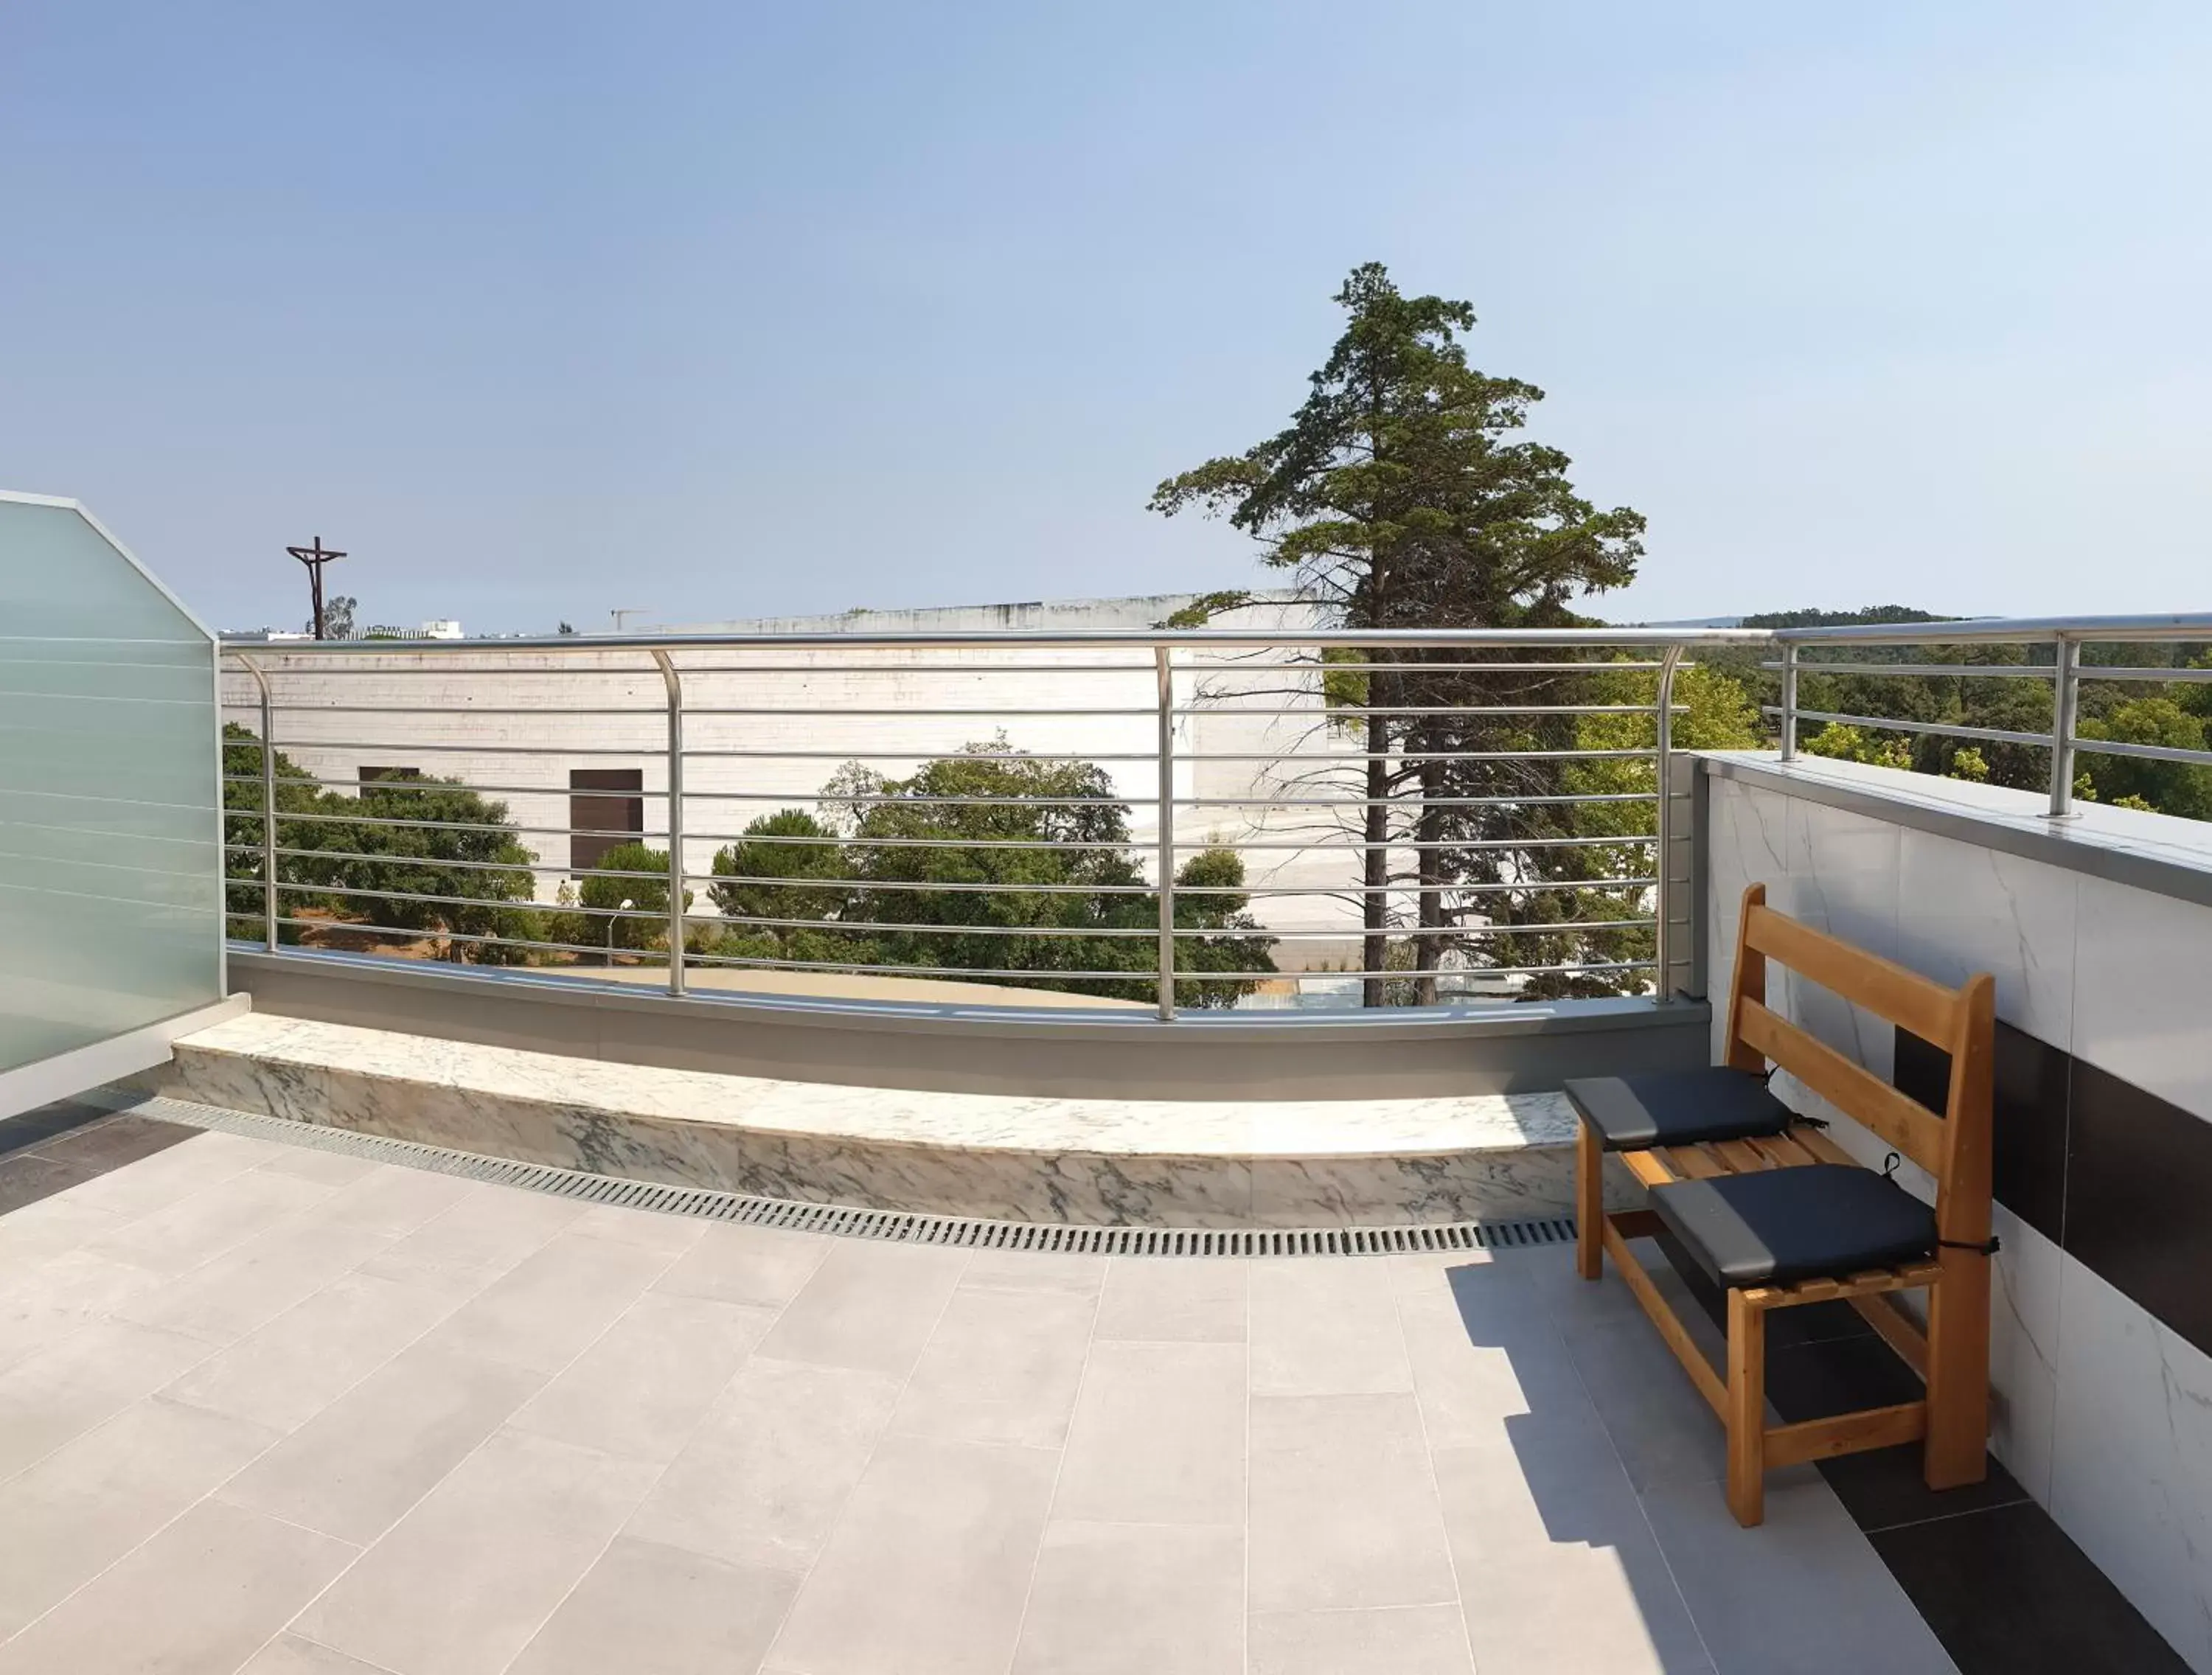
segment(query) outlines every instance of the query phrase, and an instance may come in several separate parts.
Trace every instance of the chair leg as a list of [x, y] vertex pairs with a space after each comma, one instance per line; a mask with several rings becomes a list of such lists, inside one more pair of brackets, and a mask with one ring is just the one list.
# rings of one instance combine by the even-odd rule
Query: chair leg
[[1728, 1291], [1727, 1496], [1729, 1509], [1740, 1525], [1747, 1528], [1759, 1525], [1764, 1518], [1765, 1311], [1751, 1304], [1741, 1289]]
[[1595, 1129], [1588, 1121], [1578, 1123], [1575, 1158], [1577, 1271], [1585, 1281], [1601, 1277], [1603, 1250], [1603, 1152]]
[[1927, 1428], [1923, 1450], [1923, 1478], [1930, 1489], [1942, 1490], [1982, 1481], [1986, 1474], [1989, 1417], [1990, 1258], [1975, 1252], [1947, 1249], [1942, 1252], [1942, 1273], [1929, 1291], [1927, 1401]]

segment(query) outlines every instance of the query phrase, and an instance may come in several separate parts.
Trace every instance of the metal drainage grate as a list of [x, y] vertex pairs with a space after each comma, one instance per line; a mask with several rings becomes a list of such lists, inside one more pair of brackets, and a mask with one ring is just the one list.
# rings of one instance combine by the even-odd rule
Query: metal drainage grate
[[1358, 1256], [1547, 1246], [1573, 1241], [1575, 1223], [1566, 1217], [1498, 1223], [1470, 1222], [1388, 1227], [1220, 1229], [1035, 1223], [790, 1201], [697, 1187], [670, 1186], [507, 1160], [159, 1096], [141, 1099], [103, 1098], [99, 1102], [161, 1120], [551, 1194], [583, 1202], [856, 1238], [965, 1247], [1140, 1256]]

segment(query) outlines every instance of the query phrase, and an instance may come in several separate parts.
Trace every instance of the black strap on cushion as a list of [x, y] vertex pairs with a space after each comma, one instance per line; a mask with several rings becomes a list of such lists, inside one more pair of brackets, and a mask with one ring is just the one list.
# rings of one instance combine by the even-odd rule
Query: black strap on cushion
[[1995, 1254], [2001, 1249], [2001, 1241], [1996, 1235], [1984, 1241], [1972, 1241], [1941, 1239], [1937, 1240], [1938, 1246], [1946, 1248], [1956, 1248], [1977, 1252], [1984, 1255]]

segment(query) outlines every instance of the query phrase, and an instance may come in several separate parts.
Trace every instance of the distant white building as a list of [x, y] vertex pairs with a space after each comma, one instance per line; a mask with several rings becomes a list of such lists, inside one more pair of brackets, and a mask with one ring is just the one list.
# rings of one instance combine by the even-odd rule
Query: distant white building
[[[1013, 749], [1096, 762], [1129, 804], [1133, 847], [1151, 875], [1158, 834], [1157, 674], [1144, 652], [1024, 646], [939, 651], [875, 650], [861, 661], [836, 648], [680, 653], [685, 702], [684, 866], [701, 875], [754, 818], [783, 807], [816, 808], [826, 780], [851, 760], [902, 778], [923, 758], [1002, 737]], [[279, 750], [340, 791], [410, 770], [458, 778], [507, 803], [539, 866], [539, 900], [550, 901], [573, 869], [592, 866], [614, 839], [570, 837], [571, 828], [637, 831], [659, 847], [667, 829], [666, 695], [650, 654], [609, 646], [575, 650], [315, 658], [310, 644], [273, 637]], [[1327, 786], [1291, 782], [1334, 771], [1314, 757], [1358, 748], [1327, 725], [1317, 674], [1270, 648], [1185, 653], [1176, 675], [1174, 791], [1179, 859], [1210, 841], [1243, 853], [1249, 883], [1318, 892], [1255, 896], [1251, 911], [1271, 929], [1348, 932], [1282, 943], [1275, 957], [1284, 968], [1356, 965], [1358, 853], [1339, 847], [1358, 811], [1294, 806], [1289, 798], [1356, 795], [1341, 771]], [[730, 621], [639, 631], [879, 634], [1158, 627], [1200, 596], [1173, 594]], [[1316, 625], [1316, 607], [1279, 593], [1213, 617], [1213, 625], [1299, 631]], [[228, 718], [258, 729], [257, 693], [244, 674], [229, 675], [225, 693]], [[426, 624], [422, 637], [453, 638], [459, 624]]]

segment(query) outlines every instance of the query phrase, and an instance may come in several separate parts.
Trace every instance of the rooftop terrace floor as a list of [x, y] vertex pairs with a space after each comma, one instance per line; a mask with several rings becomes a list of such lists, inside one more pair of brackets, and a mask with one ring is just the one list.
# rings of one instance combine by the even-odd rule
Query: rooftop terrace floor
[[1763, 1529], [1737, 1529], [1723, 1504], [1721, 1434], [1619, 1282], [1577, 1282], [1566, 1247], [1419, 1257], [1261, 1259], [1067, 1257], [833, 1239], [599, 1206], [230, 1134], [57, 1107], [19, 1129], [0, 1186], [0, 1675], [131, 1670], [271, 1675], [772, 1672], [776, 1675], [1462, 1675], [1530, 1671], [1723, 1675], [1955, 1667], [1856, 1515], [1812, 1467], [1775, 1475]]

